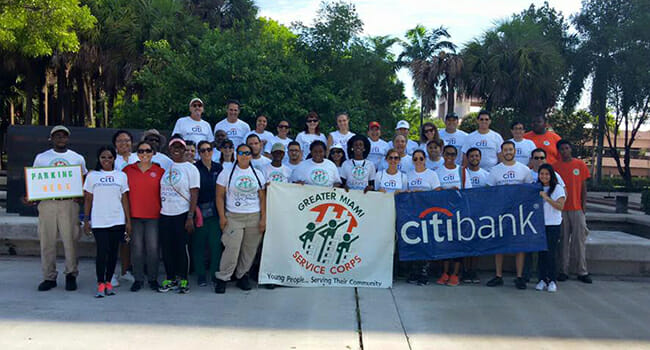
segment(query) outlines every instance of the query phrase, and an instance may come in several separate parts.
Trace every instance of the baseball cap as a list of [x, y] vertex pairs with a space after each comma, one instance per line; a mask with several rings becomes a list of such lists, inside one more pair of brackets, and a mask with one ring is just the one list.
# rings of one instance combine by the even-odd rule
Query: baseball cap
[[189, 103], [189, 107], [191, 107], [194, 102], [199, 102], [203, 105], [204, 104], [202, 100], [200, 98], [196, 98], [196, 97], [192, 99]]
[[410, 127], [409, 123], [408, 122], [404, 120], [399, 120], [397, 124], [395, 130], [403, 128], [409, 129]]
[[50, 136], [51, 136], [55, 133], [59, 131], [63, 131], [67, 133], [69, 137], [70, 133], [70, 130], [66, 127], [62, 125], [56, 125], [50, 132]]
[[272, 144], [271, 154], [272, 153], [276, 151], [285, 151], [285, 148], [283, 144], [279, 142]]
[[343, 148], [340, 144], [336, 143], [334, 144], [330, 147], [330, 151], [332, 149], [338, 149], [343, 150]]
[[459, 119], [458, 115], [454, 112], [453, 112], [446, 114], [445, 119], [456, 118], [454, 119]]
[[379, 128], [381, 128], [381, 126], [379, 122], [375, 121], [371, 121], [369, 124], [368, 129], [369, 127], [369, 129], [374, 127]]
[[170, 147], [175, 143], [180, 143], [184, 146], [186, 146], [186, 144], [184, 140], [179, 138], [174, 138], [169, 141], [168, 147]]

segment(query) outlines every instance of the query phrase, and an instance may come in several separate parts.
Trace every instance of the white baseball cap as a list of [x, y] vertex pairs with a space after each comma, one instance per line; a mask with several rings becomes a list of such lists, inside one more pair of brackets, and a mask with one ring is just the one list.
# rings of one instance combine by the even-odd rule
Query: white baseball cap
[[408, 122], [404, 120], [399, 120], [397, 124], [395, 130], [403, 128], [409, 129], [410, 127], [409, 123]]
[[204, 105], [203, 101], [199, 98], [193, 98], [189, 103], [189, 107], [191, 107], [194, 102], [199, 102], [203, 105]]

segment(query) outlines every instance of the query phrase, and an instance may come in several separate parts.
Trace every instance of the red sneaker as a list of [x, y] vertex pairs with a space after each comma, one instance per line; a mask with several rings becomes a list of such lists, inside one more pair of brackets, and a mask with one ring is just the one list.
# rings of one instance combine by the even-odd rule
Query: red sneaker
[[105, 287], [106, 287], [104, 283], [98, 283], [97, 290], [95, 297], [98, 298], [103, 298], [104, 296], [105, 291]]
[[110, 296], [115, 295], [115, 293], [113, 289], [113, 287], [111, 283], [105, 283], [105, 294], [106, 296]]
[[444, 285], [448, 282], [450, 277], [447, 273], [443, 273], [441, 277], [435, 282], [440, 285]]
[[460, 284], [459, 279], [457, 275], [451, 275], [447, 283], [448, 286], [457, 286]]

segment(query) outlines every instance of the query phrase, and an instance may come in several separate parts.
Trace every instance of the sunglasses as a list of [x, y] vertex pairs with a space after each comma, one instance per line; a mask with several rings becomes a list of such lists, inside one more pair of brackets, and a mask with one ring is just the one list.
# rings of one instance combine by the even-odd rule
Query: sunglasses
[[226, 149], [232, 149], [235, 147], [232, 145], [224, 145], [219, 148]]
[[287, 129], [289, 128], [289, 125], [278, 125], [278, 128]]
[[400, 160], [401, 157], [397, 156], [390, 156], [386, 158], [389, 160]]
[[153, 153], [153, 150], [151, 149], [138, 149], [137, 152], [139, 154], [149, 153]]
[[432, 129], [425, 129], [424, 132], [427, 133], [435, 131]]
[[444, 153], [444, 156], [457, 156], [457, 153]]
[[317, 120], [307, 120], [307, 123], [316, 123], [319, 121]]
[[543, 156], [539, 157], [535, 156], [537, 157], [533, 157], [534, 160], [544, 160], [547, 158]]
[[198, 108], [204, 106], [201, 104], [193, 104], [192, 107]]
[[239, 151], [238, 150], [237, 155], [242, 156], [251, 156], [252, 154], [252, 152], [250, 151]]
[[341, 150], [331, 150], [331, 153], [339, 153], [340, 154], [344, 152]]
[[479, 118], [478, 121], [490, 121], [490, 119], [488, 118]]
[[425, 159], [426, 158], [418, 157], [417, 158], [413, 158], [413, 161], [424, 161]]
[[202, 148], [198, 150], [200, 151], [198, 152], [203, 153], [212, 151], [212, 148]]

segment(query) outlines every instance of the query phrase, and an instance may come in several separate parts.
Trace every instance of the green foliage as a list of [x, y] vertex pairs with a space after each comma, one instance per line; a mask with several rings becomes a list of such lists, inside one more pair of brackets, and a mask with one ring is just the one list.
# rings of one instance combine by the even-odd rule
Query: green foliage
[[[596, 118], [587, 111], [585, 110], [580, 110], [570, 114], [560, 110], [554, 110], [552, 114], [549, 117], [549, 122], [552, 126], [553, 130], [563, 138], [568, 140], [578, 147], [582, 147], [587, 142], [593, 138], [593, 127], [597, 122]], [[591, 124], [592, 128], [585, 127], [586, 124]]]
[[[644, 177], [632, 177], [631, 179], [630, 186], [626, 185], [626, 180], [620, 176], [604, 176], [600, 185], [595, 185], [588, 181], [588, 191], [599, 192], [643, 192], [650, 191], [650, 178]], [[644, 200], [642, 197], [642, 207]]]
[[0, 48], [11, 52], [15, 52], [26, 57], [35, 57], [51, 55], [54, 51], [65, 52], [76, 52], [80, 46], [77, 31], [86, 31], [92, 29], [96, 21], [87, 6], [80, 6], [80, 0], [12, 0], [14, 1], [3, 2], [0, 11]]

